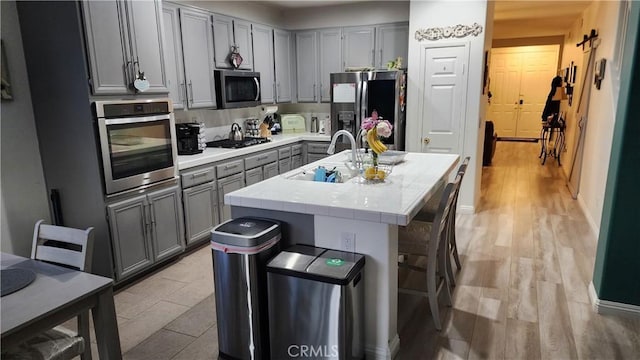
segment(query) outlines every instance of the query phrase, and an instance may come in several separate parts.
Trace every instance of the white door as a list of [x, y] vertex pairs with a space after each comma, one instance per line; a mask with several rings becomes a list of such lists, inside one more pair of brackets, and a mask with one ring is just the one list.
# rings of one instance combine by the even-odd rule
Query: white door
[[541, 126], [541, 114], [544, 107], [552, 79], [556, 75], [559, 50], [559, 45], [546, 45], [544, 46], [528, 46], [492, 49], [490, 75], [491, 103], [487, 111], [487, 119], [494, 121], [495, 131], [500, 137], [539, 138]]
[[463, 121], [464, 107], [466, 95], [466, 80], [467, 76], [465, 69], [468, 57], [468, 47], [465, 43], [457, 46], [441, 47], [423, 47], [421, 57], [421, 73], [420, 80], [423, 85], [424, 93], [420, 95], [419, 105], [422, 122], [421, 140], [422, 144], [422, 152], [453, 153], [462, 153]]
[[262, 25], [252, 24], [253, 40], [253, 45], [254, 67], [255, 71], [260, 73], [261, 99], [262, 103], [275, 103], [275, 87], [274, 64], [273, 39], [273, 29]]
[[559, 46], [553, 46], [550, 48], [528, 53], [524, 58], [520, 90], [521, 96], [520, 113], [516, 133], [517, 137], [537, 138], [540, 134], [541, 128], [541, 115], [545, 105], [551, 86], [552, 79], [556, 76], [558, 65], [558, 56]]

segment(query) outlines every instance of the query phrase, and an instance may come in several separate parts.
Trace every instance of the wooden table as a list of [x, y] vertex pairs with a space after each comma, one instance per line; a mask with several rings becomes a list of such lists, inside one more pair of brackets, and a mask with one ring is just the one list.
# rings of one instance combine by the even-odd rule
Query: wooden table
[[36, 273], [36, 278], [30, 285], [16, 292], [0, 298], [1, 323], [1, 339], [3, 347], [19, 343], [38, 333], [54, 327], [84, 311], [91, 309], [94, 322], [95, 332], [100, 359], [122, 359], [113, 295], [113, 280], [111, 279], [34, 260], [5, 253], [1, 253], [0, 265], [2, 269], [19, 268], [30, 269]]

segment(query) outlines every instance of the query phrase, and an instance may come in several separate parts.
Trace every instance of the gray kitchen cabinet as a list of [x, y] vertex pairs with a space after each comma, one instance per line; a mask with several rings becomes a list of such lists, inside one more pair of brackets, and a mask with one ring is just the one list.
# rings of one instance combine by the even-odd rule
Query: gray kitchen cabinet
[[219, 205], [221, 218], [221, 222], [231, 219], [231, 210], [230, 206], [224, 203], [224, 195], [233, 191], [238, 190], [244, 187], [244, 171], [237, 174], [218, 179], [218, 185]]
[[238, 69], [253, 70], [254, 65], [253, 60], [253, 48], [251, 30], [251, 25], [249, 22], [237, 19], [233, 19], [233, 23], [234, 39], [234, 43], [237, 48], [237, 50], [241, 55], [243, 60]]
[[121, 279], [136, 273], [153, 264], [153, 253], [150, 241], [148, 241], [148, 231], [149, 223], [147, 213], [147, 199], [146, 195], [142, 195], [115, 203], [107, 205], [107, 210], [114, 253], [116, 278]]
[[184, 88], [185, 84], [184, 75], [184, 69], [182, 57], [182, 45], [180, 27], [179, 7], [173, 4], [167, 3], [163, 3], [163, 29], [164, 59], [166, 72], [167, 86], [169, 93], [169, 97], [172, 101], [175, 110], [184, 109], [186, 100]]
[[178, 186], [173, 186], [168, 188], [162, 189], [107, 205], [107, 209], [114, 250], [114, 255], [116, 267], [116, 275], [119, 280], [134, 274], [155, 263], [183, 251], [184, 247], [184, 237], [182, 217], [182, 208], [180, 204], [180, 190]]
[[318, 69], [317, 64], [318, 60], [317, 45], [317, 38], [318, 36], [316, 31], [307, 31], [295, 33], [296, 43], [297, 99], [298, 102], [316, 102], [317, 98], [317, 83]]
[[310, 142], [306, 144], [306, 163], [310, 163], [328, 157], [327, 151], [330, 144], [322, 142]]
[[144, 93], [168, 93], [164, 64], [162, 33], [162, 13], [159, 0], [147, 1], [112, 0], [114, 1], [87, 1], [82, 3], [83, 9], [87, 49], [88, 51], [92, 91], [94, 95], [127, 95], [135, 92], [132, 85], [139, 74], [143, 73], [149, 83], [149, 87]]
[[187, 102], [187, 107], [192, 109], [199, 108], [216, 108], [216, 101], [214, 75], [214, 52], [211, 17], [207, 12], [190, 9], [180, 9], [181, 35], [185, 77], [184, 81], [181, 85], [182, 90], [182, 94], [186, 96]]
[[376, 46], [377, 54], [376, 69], [387, 69], [386, 64], [390, 61], [392, 61], [399, 57], [402, 57], [402, 67], [406, 69], [408, 54], [409, 25], [405, 23], [406, 24], [389, 24], [377, 26], [376, 33]]
[[349, 68], [357, 68], [366, 67], [373, 68], [375, 65], [375, 26], [363, 26], [361, 27], [349, 27], [343, 28], [344, 39], [343, 40], [343, 46], [344, 66], [345, 70]]
[[303, 165], [302, 156], [303, 155], [295, 155], [291, 157], [291, 167], [292, 169], [296, 169], [302, 166]]
[[159, 261], [184, 251], [184, 243], [183, 218], [180, 191], [180, 187], [176, 186], [167, 189], [155, 191], [147, 195], [149, 205], [151, 222], [150, 229], [155, 261]]
[[292, 169], [291, 164], [291, 160], [290, 158], [286, 158], [286, 159], [279, 160], [279, 173], [282, 174], [287, 172], [291, 170]]
[[209, 239], [210, 232], [219, 222], [217, 187], [215, 180], [189, 188], [183, 190], [183, 195], [186, 236], [187, 246], [205, 239]]
[[261, 102], [264, 104], [270, 104], [275, 102], [275, 87], [274, 60], [273, 28], [262, 25], [252, 24], [253, 39], [253, 57], [254, 71], [260, 72]]
[[331, 102], [330, 74], [344, 71], [342, 55], [342, 31], [341, 27], [336, 29], [327, 29], [319, 31], [319, 89], [319, 97], [321, 102]]
[[292, 52], [291, 33], [287, 31], [275, 29], [274, 32], [274, 54], [275, 70], [276, 92], [276, 102], [292, 102], [291, 80], [291, 76], [293, 72], [291, 61]]
[[264, 179], [267, 179], [278, 175], [278, 165], [277, 161], [272, 163], [268, 164], [263, 167], [263, 173]]
[[261, 167], [257, 167], [259, 168], [256, 168], [245, 171], [246, 186], [249, 186], [257, 183], [263, 180], [263, 168]]
[[230, 60], [230, 56], [233, 46], [235, 46], [243, 59], [239, 69], [253, 70], [253, 57], [251, 35], [251, 27], [250, 23], [245, 21], [218, 14], [214, 14], [212, 18], [213, 24], [214, 49], [215, 55], [215, 66], [218, 68], [233, 68]]
[[231, 47], [234, 43], [233, 34], [233, 19], [227, 16], [216, 14], [212, 15], [213, 28], [214, 48], [215, 64], [216, 68], [232, 68], [231, 64], [229, 61], [229, 56], [231, 52]]
[[316, 161], [321, 160], [327, 157], [329, 155], [325, 154], [320, 154], [312, 153], [308, 153], [307, 156], [307, 163], [311, 163]]

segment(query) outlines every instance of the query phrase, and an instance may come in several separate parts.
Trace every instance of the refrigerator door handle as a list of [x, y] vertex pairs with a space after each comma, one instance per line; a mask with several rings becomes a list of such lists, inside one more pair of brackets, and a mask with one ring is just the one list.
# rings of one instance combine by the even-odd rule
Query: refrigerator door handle
[[364, 118], [368, 117], [368, 103], [367, 99], [368, 93], [367, 95], [368, 89], [368, 83], [364, 78], [361, 82], [362, 90], [361, 94], [360, 115], [358, 119], [357, 118], [357, 122], [356, 126], [359, 128]]

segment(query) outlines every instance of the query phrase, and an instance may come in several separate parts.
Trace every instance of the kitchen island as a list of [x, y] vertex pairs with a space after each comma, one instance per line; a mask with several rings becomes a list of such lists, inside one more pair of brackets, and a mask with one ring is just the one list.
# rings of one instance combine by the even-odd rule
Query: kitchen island
[[284, 246], [302, 243], [330, 249], [349, 250], [366, 255], [365, 276], [365, 354], [368, 359], [391, 359], [398, 353], [400, 342], [397, 331], [397, 286], [398, 226], [407, 225], [436, 191], [442, 182], [446, 180], [459, 159], [459, 155], [408, 153], [403, 162], [395, 166], [391, 174], [381, 183], [366, 183], [357, 177], [349, 179], [342, 183], [324, 183], [305, 180], [304, 174], [323, 164], [326, 168], [341, 167], [351, 152], [345, 151], [340, 153], [245, 188], [227, 194], [224, 199], [225, 203], [231, 205], [232, 217], [259, 216], [283, 221], [283, 238]]

